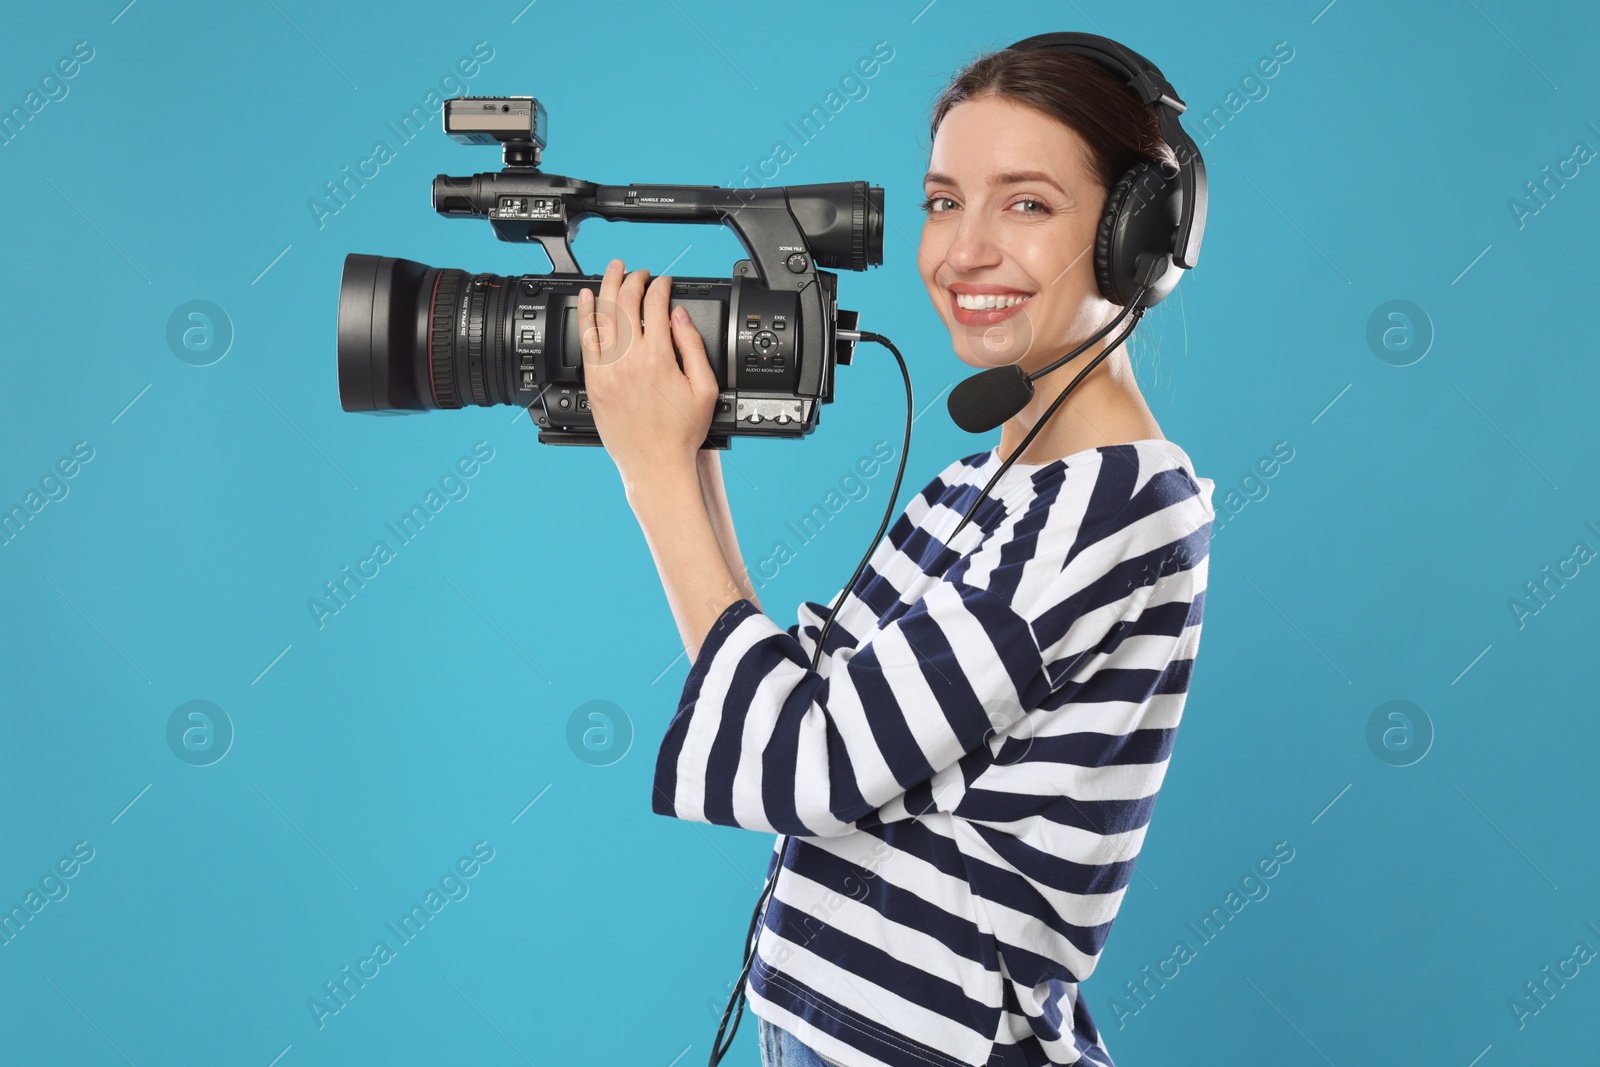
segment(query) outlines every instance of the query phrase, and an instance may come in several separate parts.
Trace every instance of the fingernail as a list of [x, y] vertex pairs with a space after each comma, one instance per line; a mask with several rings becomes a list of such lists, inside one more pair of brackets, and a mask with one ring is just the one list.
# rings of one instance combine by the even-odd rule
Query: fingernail
[[687, 312], [681, 305], [673, 309], [673, 316], [675, 320], [681, 323], [686, 322], [688, 318]]

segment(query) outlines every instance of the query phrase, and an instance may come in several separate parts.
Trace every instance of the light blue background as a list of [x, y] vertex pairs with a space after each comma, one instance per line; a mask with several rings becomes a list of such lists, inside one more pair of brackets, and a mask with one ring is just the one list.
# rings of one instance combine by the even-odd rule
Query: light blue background
[[[431, 177], [496, 169], [499, 157], [429, 130], [319, 229], [307, 204], [482, 39], [496, 50], [468, 92], [538, 95], [551, 115], [546, 169], [602, 182], [732, 183], [881, 40], [895, 56], [776, 179], [784, 184], [867, 179], [887, 189], [883, 267], [841, 277], [840, 302], [897, 343], [913, 366], [920, 419], [897, 509], [950, 460], [992, 446], [949, 423], [942, 393], [964, 374], [914, 269], [929, 103], [965, 59], [1036, 32], [1077, 28], [1120, 38], [1161, 65], [1195, 114], [1218, 106], [1280, 39], [1295, 57], [1203, 147], [1212, 187], [1201, 265], [1143, 327], [1135, 361], [1157, 419], [1223, 497], [1281, 440], [1295, 455], [1215, 537], [1202, 651], [1162, 799], [1114, 933], [1084, 993], [1118, 1063], [1533, 1065], [1593, 1056], [1600, 968], [1587, 965], [1519, 1029], [1508, 1002], [1583, 941], [1599, 951], [1600, 869], [1595, 843], [1597, 565], [1589, 564], [1520, 629], [1507, 603], [1581, 541], [1600, 551], [1593, 317], [1600, 164], [1589, 163], [1519, 229], [1507, 202], [1582, 141], [1600, 150], [1600, 21], [1592, 4], [1147, 3], [570, 4], [96, 3], [8, 10], [0, 43], [0, 104], [10, 107], [80, 39], [95, 56], [0, 154], [6, 222], [0, 500], [8, 508], [81, 439], [95, 456], [0, 554], [4, 604], [0, 905], [13, 905], [80, 839], [96, 854], [0, 954], [0, 1058], [9, 1064], [704, 1063], [773, 839], [767, 835], [667, 820], [649, 811], [652, 760], [688, 669], [646, 546], [602, 450], [543, 447], [510, 407], [377, 419], [342, 413], [335, 384], [335, 309], [342, 257], [353, 250], [475, 270], [541, 271], [544, 261], [429, 209]], [[737, 442], [723, 458], [742, 545], [753, 564], [880, 439], [899, 444], [904, 394], [889, 353], [864, 345], [805, 442]], [[892, 467], [760, 591], [779, 623], [840, 588], [881, 521]], [[580, 263], [725, 276], [742, 249], [724, 229], [589, 223], [574, 247]], [[495, 456], [419, 537], [319, 631], [306, 604], [480, 440]], [[479, 840], [496, 850], [457, 900], [319, 1030], [306, 1005]], [[1120, 1030], [1111, 1004], [1282, 840], [1295, 859]], [[237, 731], [228, 754], [207, 768], [179, 761], [164, 734], [174, 708], [196, 698], [221, 705]], [[190, 299], [224, 307], [236, 334], [225, 359], [196, 368], [167, 348], [167, 318]], [[1425, 359], [1397, 368], [1368, 348], [1368, 316], [1394, 298], [1420, 304], [1437, 334]], [[607, 767], [583, 763], [566, 743], [568, 716], [588, 700], [614, 701], [632, 723], [631, 749]], [[1373, 710], [1395, 698], [1420, 705], [1435, 736], [1420, 763], [1391, 766], [1366, 741]], [[757, 1062], [749, 1012], [728, 1064]]]

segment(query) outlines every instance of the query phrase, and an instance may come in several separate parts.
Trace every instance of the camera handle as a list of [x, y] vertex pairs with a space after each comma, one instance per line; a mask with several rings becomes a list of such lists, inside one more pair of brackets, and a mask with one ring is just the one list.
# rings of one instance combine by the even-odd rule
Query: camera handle
[[[822, 337], [835, 322], [832, 294], [819, 285], [819, 267], [862, 270], [881, 262], [881, 233], [876, 241], [868, 231], [881, 227], [881, 189], [853, 182], [748, 189], [686, 185], [603, 185], [522, 166], [458, 177], [436, 175], [433, 186], [433, 208], [445, 218], [486, 218], [500, 240], [521, 243], [537, 240], [549, 255], [554, 273], [582, 274], [569, 246], [582, 221], [592, 216], [611, 221], [671, 222], [725, 225], [732, 230], [750, 255], [735, 272], [754, 278], [768, 289], [798, 293], [801, 336]], [[805, 396], [822, 396], [832, 389], [823, 360], [804, 363], [797, 392]], [[841, 317], [837, 325], [853, 327]]]

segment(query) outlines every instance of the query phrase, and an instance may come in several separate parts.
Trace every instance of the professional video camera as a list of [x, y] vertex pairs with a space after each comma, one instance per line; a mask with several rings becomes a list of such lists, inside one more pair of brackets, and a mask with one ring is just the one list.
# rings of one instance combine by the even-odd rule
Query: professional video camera
[[583, 219], [727, 224], [749, 253], [726, 278], [674, 277], [670, 306], [684, 306], [702, 337], [722, 391], [704, 447], [727, 449], [731, 436], [803, 437], [816, 428], [822, 403], [832, 402], [834, 364], [850, 364], [858, 315], [836, 306], [837, 276], [818, 266], [860, 271], [882, 263], [883, 190], [864, 181], [751, 189], [673, 185], [599, 185], [538, 170], [547, 135], [546, 109], [533, 97], [459, 97], [444, 103], [443, 131], [462, 144], [502, 145], [504, 169], [465, 177], [436, 176], [433, 183], [433, 208], [444, 217], [488, 219], [499, 240], [540, 242], [552, 263], [551, 273], [506, 276], [436, 268], [401, 258], [348, 254], [341, 279], [338, 318], [338, 379], [343, 410], [381, 414], [506, 404], [529, 407], [541, 443], [601, 445], [585, 394], [576, 309], [579, 289], [598, 290], [601, 277], [580, 272], [569, 245]]

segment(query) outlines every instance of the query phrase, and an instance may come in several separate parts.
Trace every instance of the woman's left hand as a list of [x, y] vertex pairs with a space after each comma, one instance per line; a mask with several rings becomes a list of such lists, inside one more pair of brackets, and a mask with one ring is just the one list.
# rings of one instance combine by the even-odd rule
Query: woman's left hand
[[[708, 435], [720, 389], [700, 335], [682, 309], [668, 319], [672, 279], [665, 274], [646, 285], [648, 270], [625, 271], [621, 259], [612, 259], [602, 278], [598, 298], [587, 288], [579, 290], [578, 318], [587, 397], [600, 439], [617, 466], [626, 490], [637, 487], [663, 471], [695, 470], [696, 455]], [[681, 371], [675, 349], [683, 354]]]

